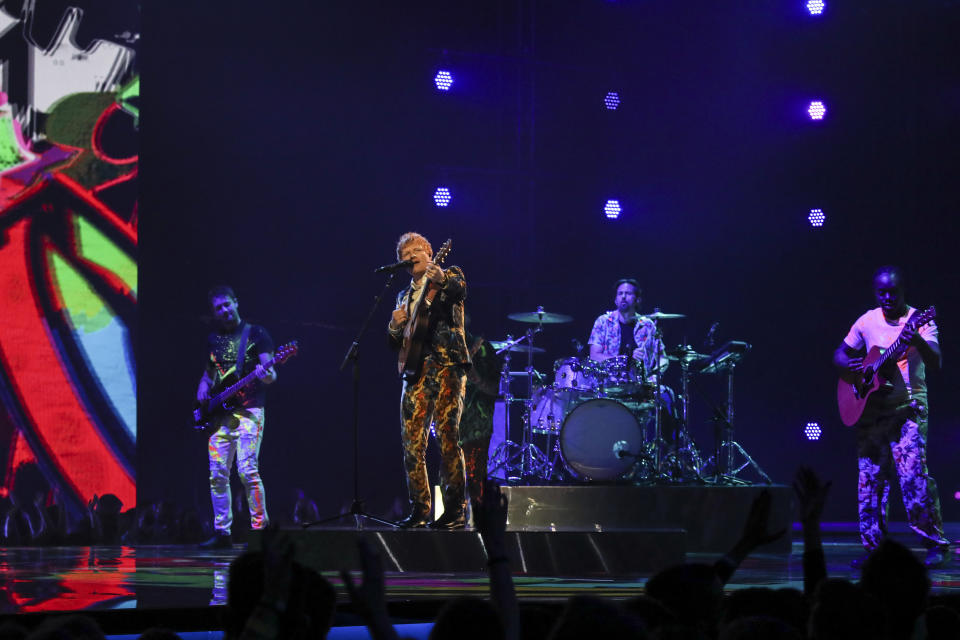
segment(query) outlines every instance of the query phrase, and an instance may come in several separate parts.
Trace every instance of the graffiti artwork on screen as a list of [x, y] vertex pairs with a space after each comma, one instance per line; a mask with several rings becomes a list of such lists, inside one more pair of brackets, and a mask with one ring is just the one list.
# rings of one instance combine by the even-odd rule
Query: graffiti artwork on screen
[[95, 497], [113, 493], [127, 509], [135, 506], [136, 383], [134, 349], [137, 327], [137, 199], [139, 99], [138, 45], [140, 28], [137, 2], [88, 0], [69, 2], [0, 2], [0, 210], [0, 412], [0, 501], [6, 509], [14, 500], [18, 477], [42, 477], [46, 501], [58, 500], [69, 514], [82, 514]]

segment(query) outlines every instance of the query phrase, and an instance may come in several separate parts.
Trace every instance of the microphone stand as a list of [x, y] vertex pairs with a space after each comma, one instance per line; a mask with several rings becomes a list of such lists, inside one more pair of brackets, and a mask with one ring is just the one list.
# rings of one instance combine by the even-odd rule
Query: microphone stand
[[303, 524], [303, 529], [348, 517], [354, 516], [356, 529], [362, 529], [364, 519], [395, 528], [399, 526], [394, 522], [376, 517], [363, 510], [363, 502], [359, 497], [359, 405], [359, 348], [360, 342], [384, 295], [391, 285], [396, 274], [396, 270], [391, 270], [384, 287], [376, 297], [370, 310], [348, 350], [338, 370], [343, 371], [348, 363], [352, 363], [353, 419], [354, 449], [353, 454], [353, 497], [350, 509], [336, 515]]

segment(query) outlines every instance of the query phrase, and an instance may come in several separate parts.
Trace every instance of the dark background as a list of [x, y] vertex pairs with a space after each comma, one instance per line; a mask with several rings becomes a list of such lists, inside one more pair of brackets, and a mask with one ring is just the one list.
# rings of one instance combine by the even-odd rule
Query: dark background
[[[737, 375], [737, 438], [776, 482], [789, 482], [798, 464], [809, 463], [834, 483], [828, 518], [856, 519], [854, 436], [837, 417], [832, 353], [858, 315], [873, 305], [870, 277], [879, 264], [896, 263], [905, 269], [911, 305], [937, 305], [946, 368], [930, 374], [930, 467], [940, 486], [945, 518], [960, 519], [954, 492], [960, 490], [960, 413], [954, 393], [958, 380], [956, 216], [957, 200], [960, 4], [951, 1], [830, 3], [824, 17], [810, 18], [800, 2], [662, 3], [641, 1], [299, 2], [144, 2], [138, 480], [141, 502], [167, 499], [209, 511], [205, 441], [189, 430], [189, 409], [202, 366], [208, 287], [225, 281], [236, 288], [244, 318], [267, 326], [278, 344], [297, 337], [303, 352], [283, 367], [270, 393], [261, 462], [272, 519], [289, 520], [297, 488], [316, 499], [322, 515], [348, 508], [352, 495], [351, 377], [337, 368], [384, 280], [372, 267], [394, 260], [394, 242], [403, 231], [416, 229], [434, 240], [455, 239], [450, 261], [464, 267], [474, 330], [496, 340], [528, 328], [505, 317], [540, 306], [575, 317], [573, 324], [549, 326], [537, 343], [547, 349], [535, 366], [549, 372], [554, 359], [573, 355], [572, 338], [586, 342], [594, 317], [612, 307], [613, 281], [626, 275], [642, 280], [643, 309], [687, 313], [687, 319], [663, 324], [667, 344], [701, 345], [711, 322], [720, 321], [718, 339], [743, 339], [754, 345]], [[383, 334], [399, 278], [361, 343], [360, 492], [375, 515], [400, 516], [405, 500], [398, 425], [399, 380]], [[706, 455], [714, 445], [708, 407], [694, 397], [691, 431]], [[431, 78], [442, 67], [456, 74], [451, 92], [436, 92]], [[804, 110], [812, 98], [827, 102], [827, 119], [811, 123]], [[701, 378], [699, 384], [710, 399], [723, 402], [723, 380]], [[431, 193], [440, 184], [453, 190], [450, 208], [434, 208]], [[615, 222], [602, 215], [606, 199], [618, 198], [625, 211]], [[812, 207], [824, 208], [826, 225], [813, 230], [805, 218]], [[825, 430], [818, 442], [805, 441], [801, 431], [812, 420]], [[602, 107], [607, 91], [620, 92], [619, 110]]]

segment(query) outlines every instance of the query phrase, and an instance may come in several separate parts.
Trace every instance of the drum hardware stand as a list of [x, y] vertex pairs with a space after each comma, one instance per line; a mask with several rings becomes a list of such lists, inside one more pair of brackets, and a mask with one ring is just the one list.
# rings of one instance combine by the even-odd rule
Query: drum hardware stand
[[[510, 363], [511, 357], [509, 349], [502, 349], [505, 353], [503, 366], [501, 372], [499, 388], [499, 395], [504, 399], [504, 438], [488, 461], [488, 473], [491, 477], [494, 472], [504, 468], [505, 477], [509, 477], [509, 469], [506, 468], [511, 455], [511, 449], [516, 449], [517, 445], [509, 439], [510, 435], [510, 406], [515, 399], [510, 392]], [[501, 351], [497, 351], [498, 356]]]
[[643, 443], [638, 451], [628, 451], [623, 445], [628, 444], [624, 441], [620, 441], [614, 444], [614, 449], [615, 455], [619, 458], [634, 458], [634, 463], [630, 470], [623, 475], [623, 479], [636, 484], [653, 483], [657, 478], [656, 468], [654, 462], [654, 458], [651, 452], [655, 453], [656, 449], [653, 445], [655, 443]]
[[[652, 466], [653, 476], [651, 480], [655, 483], [671, 482], [672, 478], [664, 472], [665, 452], [666, 444], [662, 434], [662, 418], [661, 413], [663, 405], [661, 394], [661, 369], [660, 362], [662, 355], [662, 331], [658, 323], [654, 320], [655, 328], [654, 338], [656, 342], [656, 348], [654, 364], [654, 382], [655, 386], [654, 401], [654, 440], [646, 446], [652, 450], [650, 457], [643, 454], [642, 458], [649, 459]], [[641, 456], [637, 456], [639, 464]], [[655, 308], [654, 313], [660, 310]]]
[[[682, 393], [681, 400], [681, 416], [674, 424], [672, 448], [667, 452], [667, 444], [663, 436], [662, 412], [663, 408], [660, 361], [662, 356], [662, 332], [658, 323], [655, 334], [656, 344], [656, 368], [654, 373], [655, 385], [654, 405], [655, 409], [655, 433], [653, 442], [646, 446], [652, 449], [653, 482], [674, 484], [686, 482], [692, 479], [701, 483], [705, 481], [702, 475], [703, 463], [698, 450], [690, 437], [688, 428], [689, 400], [690, 361], [687, 357], [691, 352], [684, 351], [680, 356]], [[638, 456], [638, 465], [650, 459], [644, 455], [645, 461]], [[660, 310], [655, 309], [655, 315]]]
[[685, 472], [683, 454], [689, 454], [689, 469], [693, 474], [694, 479], [700, 483], [704, 482], [701, 472], [703, 464], [700, 454], [692, 440], [689, 434], [689, 395], [690, 367], [691, 360], [687, 356], [693, 351], [685, 350], [681, 355], [680, 359], [682, 396], [681, 401], [681, 417], [675, 426], [674, 435], [674, 459], [675, 469], [680, 471], [681, 475]]
[[[737, 341], [729, 341], [719, 349], [704, 370], [710, 369], [714, 372], [727, 371], [727, 398], [725, 414], [717, 407], [711, 403], [714, 413], [714, 420], [717, 424], [718, 434], [716, 438], [716, 449], [714, 455], [707, 462], [708, 466], [713, 460], [715, 472], [711, 479], [715, 484], [732, 485], [748, 485], [752, 482], [736, 477], [739, 473], [748, 467], [752, 467], [766, 484], [773, 484], [770, 478], [739, 442], [734, 440], [734, 373], [737, 363], [741, 360], [743, 355], [750, 347], [748, 343]], [[735, 468], [734, 457], [737, 452], [744, 458], [744, 462]]]
[[[546, 469], [552, 475], [553, 462], [531, 442], [531, 422], [534, 380], [533, 349], [527, 352], [527, 397], [524, 401], [522, 441], [519, 446], [506, 438], [509, 436], [509, 402], [506, 403], [507, 415], [505, 422], [507, 430], [504, 441], [495, 452], [493, 471], [503, 467], [508, 482], [519, 483], [542, 478]], [[523, 337], [515, 340], [508, 336], [507, 345], [497, 351], [497, 355], [506, 351], [504, 372], [509, 379], [509, 353], [511, 348], [526, 341], [532, 348], [534, 336], [542, 331], [542, 324], [538, 324], [535, 329], [528, 329]], [[503, 385], [503, 373], [500, 384]]]
[[364, 519], [395, 528], [399, 526], [394, 522], [376, 517], [363, 510], [363, 502], [359, 497], [359, 451], [360, 447], [359, 422], [360, 391], [359, 378], [359, 347], [360, 341], [380, 303], [383, 296], [392, 284], [397, 271], [391, 271], [383, 288], [376, 297], [368, 314], [358, 331], [338, 370], [342, 371], [350, 362], [352, 370], [353, 430], [354, 439], [353, 462], [353, 498], [349, 510], [336, 515], [303, 524], [303, 529], [352, 516], [357, 529], [362, 529]]
[[661, 385], [661, 365], [660, 367], [662, 331], [659, 325], [655, 321], [655, 334], [656, 348], [654, 366], [654, 380], [655, 384], [654, 405], [654, 423], [653, 460], [652, 460], [655, 477], [658, 480], [664, 478], [662, 469], [664, 441], [662, 437], [662, 422], [661, 417], [662, 401], [660, 389]]

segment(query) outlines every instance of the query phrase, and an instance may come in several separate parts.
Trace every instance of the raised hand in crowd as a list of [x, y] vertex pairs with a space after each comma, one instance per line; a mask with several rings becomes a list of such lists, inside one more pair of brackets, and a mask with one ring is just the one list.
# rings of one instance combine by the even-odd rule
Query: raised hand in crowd
[[764, 488], [755, 498], [752, 503], [740, 538], [731, 550], [715, 566], [719, 578], [724, 585], [730, 578], [736, 569], [749, 554], [759, 547], [777, 540], [786, 533], [786, 528], [771, 532], [769, 528], [769, 522], [772, 503], [772, 493]]
[[815, 527], [819, 535], [819, 527], [828, 492], [833, 482], [822, 483], [816, 473], [809, 466], [801, 466], [798, 470], [793, 485], [794, 491], [797, 497], [800, 508], [800, 519], [805, 531], [809, 527]]
[[331, 585], [316, 572], [295, 561], [296, 545], [289, 535], [270, 524], [263, 534], [263, 550], [244, 553], [231, 563], [228, 590], [227, 610], [225, 615], [226, 639], [249, 640], [293, 640], [325, 637], [332, 623], [335, 610], [336, 594]]
[[495, 481], [488, 479], [484, 484], [482, 497], [472, 500], [473, 517], [476, 530], [480, 533], [489, 557], [505, 553], [506, 526], [508, 505], [508, 499], [502, 492], [500, 487]]
[[486, 551], [492, 603], [499, 611], [503, 620], [506, 640], [516, 640], [519, 636], [519, 608], [512, 579], [506, 541], [506, 528], [508, 508], [508, 500], [497, 483], [489, 479], [485, 482], [481, 498], [473, 501], [472, 506], [475, 525], [482, 538]]
[[238, 557], [231, 563], [229, 580], [225, 639], [236, 638], [240, 640], [268, 640], [277, 639], [292, 631], [290, 623], [290, 609], [292, 604], [291, 589], [293, 583], [295, 547], [291, 538], [272, 525], [263, 532], [262, 552], [248, 552]]
[[827, 495], [831, 486], [831, 482], [822, 483], [818, 476], [810, 467], [802, 466], [798, 469], [793, 485], [794, 491], [798, 501], [804, 541], [803, 563], [804, 571], [804, 592], [807, 598], [812, 598], [816, 587], [826, 576], [826, 564], [822, 544], [820, 523]]
[[289, 600], [294, 571], [295, 545], [290, 536], [272, 527], [265, 530], [263, 540], [264, 586], [260, 601], [262, 605], [283, 612], [287, 607]]
[[389, 618], [386, 605], [384, 568], [380, 556], [366, 538], [358, 537], [357, 542], [363, 579], [359, 587], [354, 584], [352, 576], [348, 570], [341, 570], [341, 576], [345, 589], [358, 613], [364, 620], [374, 640], [397, 640], [398, 636]]

